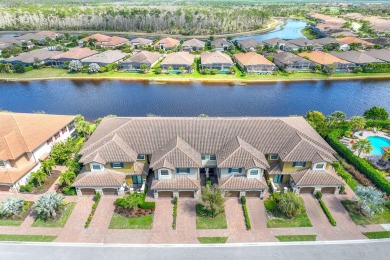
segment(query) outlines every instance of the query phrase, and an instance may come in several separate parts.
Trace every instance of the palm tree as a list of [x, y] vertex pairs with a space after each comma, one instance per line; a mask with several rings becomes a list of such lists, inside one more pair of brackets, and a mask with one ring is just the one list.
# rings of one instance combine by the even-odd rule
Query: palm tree
[[41, 183], [45, 181], [47, 175], [46, 174], [42, 169], [40, 169], [35, 172], [31, 173], [31, 176], [29, 182], [35, 182], [40, 186], [43, 184]]
[[367, 140], [363, 139], [355, 142], [352, 146], [353, 149], [358, 151], [358, 156], [360, 157], [361, 152], [363, 152], [367, 154], [372, 150], [372, 146], [370, 142]]
[[53, 158], [51, 158], [46, 160], [41, 163], [41, 168], [46, 174], [50, 176], [52, 172], [54, 166], [56, 166], [56, 164]]
[[364, 118], [359, 116], [354, 116], [356, 117], [353, 117], [349, 120], [351, 128], [353, 132], [354, 133], [360, 130], [364, 129], [364, 128], [366, 124], [366, 120]]
[[61, 186], [65, 184], [69, 187], [70, 186], [71, 186], [76, 177], [76, 175], [74, 171], [68, 170], [60, 174], [59, 183]]
[[41, 196], [33, 207], [34, 211], [38, 214], [38, 217], [44, 220], [53, 219], [57, 218], [57, 214], [61, 212], [66, 203], [62, 194], [52, 193], [48, 193]]

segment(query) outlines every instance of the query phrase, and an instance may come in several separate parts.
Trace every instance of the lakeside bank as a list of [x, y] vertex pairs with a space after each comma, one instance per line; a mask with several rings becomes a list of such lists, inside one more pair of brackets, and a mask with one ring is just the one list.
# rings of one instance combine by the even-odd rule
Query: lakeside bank
[[135, 81], [162, 82], [193, 82], [216, 83], [251, 83], [274, 82], [325, 81], [355, 80], [376, 79], [390, 79], [390, 73], [339, 73], [329, 76], [323, 73], [305, 72], [287, 74], [289, 73], [280, 72], [276, 75], [243, 75], [237, 72], [235, 75], [229, 74], [205, 75], [195, 72], [192, 74], [156, 74], [151, 72], [147, 73], [137, 73], [114, 71], [94, 74], [82, 73], [70, 73], [64, 69], [50, 68], [44, 68], [42, 69], [29, 71], [22, 74], [15, 73], [7, 74], [0, 74], [0, 81], [18, 81], [22, 82], [48, 80], [59, 80], [63, 79], [74, 80], [112, 80]]

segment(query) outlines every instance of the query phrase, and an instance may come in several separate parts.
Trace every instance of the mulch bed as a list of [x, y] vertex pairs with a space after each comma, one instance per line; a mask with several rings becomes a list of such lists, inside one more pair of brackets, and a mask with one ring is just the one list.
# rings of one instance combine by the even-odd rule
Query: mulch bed
[[28, 216], [29, 216], [33, 209], [33, 206], [34, 202], [33, 201], [29, 201], [31, 204], [27, 211], [24, 214], [21, 218], [0, 218], [3, 220], [9, 220], [20, 221], [24, 221], [27, 217]]
[[118, 206], [116, 206], [114, 210], [114, 212], [123, 216], [127, 218], [134, 218], [148, 215], [152, 215], [154, 214], [154, 210], [150, 209], [138, 209], [136, 210], [132, 209], [128, 209]]
[[46, 193], [49, 189], [59, 177], [60, 173], [59, 171], [55, 171], [55, 169], [49, 177], [48, 175], [46, 179], [44, 182], [41, 186], [35, 187], [33, 188], [32, 192], [22, 192], [20, 193], [31, 194], [42, 194]]

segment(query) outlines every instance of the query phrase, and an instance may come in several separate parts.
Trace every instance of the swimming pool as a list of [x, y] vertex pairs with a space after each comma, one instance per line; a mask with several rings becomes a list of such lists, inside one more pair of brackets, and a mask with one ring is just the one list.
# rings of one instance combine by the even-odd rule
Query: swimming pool
[[375, 136], [371, 136], [366, 139], [369, 141], [373, 147], [370, 154], [376, 155], [380, 155], [384, 153], [384, 151], [380, 148], [383, 147], [389, 147], [390, 145], [390, 140], [386, 138]]

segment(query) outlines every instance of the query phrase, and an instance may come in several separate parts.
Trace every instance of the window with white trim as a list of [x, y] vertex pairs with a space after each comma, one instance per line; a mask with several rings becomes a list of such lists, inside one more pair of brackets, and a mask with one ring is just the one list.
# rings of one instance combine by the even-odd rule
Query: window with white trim
[[259, 171], [258, 169], [251, 169], [249, 172], [250, 175], [258, 175]]
[[145, 160], [145, 154], [138, 154], [137, 159], [138, 160]]
[[324, 162], [319, 162], [321, 163], [317, 163], [314, 165], [314, 169], [317, 170], [324, 170], [326, 165]]
[[305, 167], [306, 166], [306, 162], [293, 162], [293, 167]]
[[278, 160], [279, 159], [279, 155], [275, 153], [273, 153], [269, 155], [270, 160]]
[[166, 176], [169, 175], [169, 171], [167, 170], [160, 170], [160, 175]]
[[111, 164], [111, 168], [124, 168], [124, 163], [122, 162], [112, 162]]
[[91, 163], [91, 171], [101, 171], [103, 168], [101, 164], [93, 163]]
[[5, 161], [0, 160], [0, 167], [5, 167]]
[[210, 158], [209, 156], [210, 160], [211, 161], [216, 161], [216, 155], [214, 154], [210, 154]]
[[201, 160], [206, 160], [206, 154], [201, 154]]
[[231, 172], [233, 173], [237, 173], [241, 172], [241, 168], [231, 168]]

